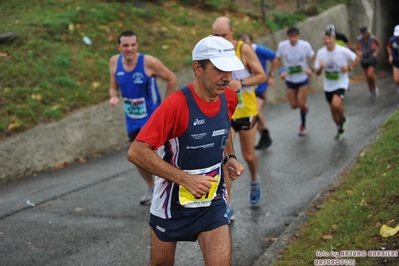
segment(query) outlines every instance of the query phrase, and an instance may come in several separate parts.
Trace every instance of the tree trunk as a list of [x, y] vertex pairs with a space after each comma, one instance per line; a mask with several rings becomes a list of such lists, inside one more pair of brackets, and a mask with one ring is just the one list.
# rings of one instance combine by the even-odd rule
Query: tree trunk
[[263, 22], [266, 22], [266, 12], [265, 7], [266, 9], [265, 4], [265, 0], [261, 0], [261, 10]]

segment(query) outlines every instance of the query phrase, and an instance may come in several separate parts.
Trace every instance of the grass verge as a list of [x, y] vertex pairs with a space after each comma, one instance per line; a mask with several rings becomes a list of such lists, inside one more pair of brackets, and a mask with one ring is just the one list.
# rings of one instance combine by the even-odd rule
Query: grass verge
[[[289, 247], [282, 254], [281, 258], [272, 266], [309, 265], [315, 265], [315, 259], [334, 259], [338, 254], [338, 258], [349, 260], [357, 265], [399, 265], [399, 257], [385, 257], [381, 254], [368, 255], [369, 251], [399, 251], [399, 233], [390, 237], [381, 237], [380, 232], [382, 224], [391, 227], [396, 227], [399, 223], [399, 167], [399, 112], [397, 112], [384, 123], [381, 136], [365, 151], [361, 153], [355, 166], [344, 173], [340, 176], [340, 182], [330, 189], [325, 198], [322, 205], [309, 210], [310, 219], [300, 229], [298, 234], [293, 235]], [[365, 251], [367, 255], [359, 254], [351, 256], [344, 253], [346, 251]], [[336, 264], [340, 265], [355, 265], [353, 264]], [[318, 264], [322, 265], [334, 265], [332, 264]]]

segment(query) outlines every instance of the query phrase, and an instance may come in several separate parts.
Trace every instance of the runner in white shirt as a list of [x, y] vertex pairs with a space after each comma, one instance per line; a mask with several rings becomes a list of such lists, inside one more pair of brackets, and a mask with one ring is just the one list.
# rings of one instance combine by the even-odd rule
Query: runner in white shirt
[[309, 42], [299, 39], [299, 30], [295, 27], [290, 27], [287, 31], [288, 40], [281, 41], [278, 45], [276, 56], [279, 62], [279, 73], [281, 78], [285, 80], [286, 86], [288, 90], [287, 94], [290, 104], [293, 109], [300, 108], [301, 122], [299, 130], [299, 136], [306, 136], [306, 114], [308, 113], [309, 109], [306, 102], [307, 98], [307, 91], [309, 78], [312, 74], [312, 70], [308, 65], [308, 59], [311, 59], [312, 66], [315, 58], [315, 53]]
[[[339, 129], [334, 139], [338, 141], [342, 140], [347, 130], [348, 120], [345, 116], [343, 102], [346, 90], [348, 90], [350, 81], [349, 78], [348, 71], [350, 71], [360, 62], [360, 58], [348, 48], [336, 45], [335, 40], [335, 31], [323, 31], [323, 40], [324, 46], [317, 51], [317, 53], [314, 67], [316, 75], [320, 75], [324, 69], [324, 81], [323, 83], [326, 99], [329, 104], [333, 119]], [[347, 64], [349, 60], [352, 64]]]

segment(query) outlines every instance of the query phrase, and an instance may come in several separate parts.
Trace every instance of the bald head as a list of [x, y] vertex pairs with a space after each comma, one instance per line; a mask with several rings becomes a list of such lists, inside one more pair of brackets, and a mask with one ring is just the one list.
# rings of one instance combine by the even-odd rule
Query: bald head
[[222, 37], [229, 41], [232, 41], [233, 39], [234, 30], [230, 19], [226, 17], [217, 17], [212, 25], [212, 27], [213, 35], [216, 36]]

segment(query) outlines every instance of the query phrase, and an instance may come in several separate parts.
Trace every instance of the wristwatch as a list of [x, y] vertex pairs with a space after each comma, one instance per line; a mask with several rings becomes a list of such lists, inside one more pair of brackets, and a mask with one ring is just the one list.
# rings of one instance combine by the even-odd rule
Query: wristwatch
[[275, 75], [275, 73], [273, 72], [269, 72], [269, 76], [272, 77], [276, 76]]
[[242, 87], [245, 87], [245, 81], [242, 79], [240, 80], [241, 82]]
[[233, 154], [228, 154], [230, 155], [226, 155], [223, 161], [223, 165], [224, 163], [225, 165], [230, 158], [235, 158], [236, 160], [236, 156]]

